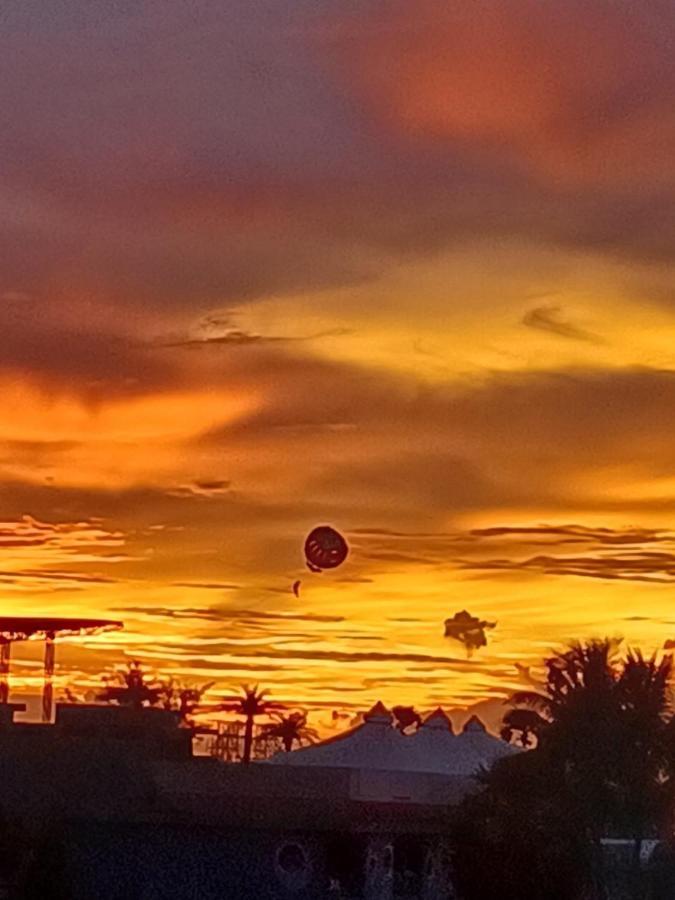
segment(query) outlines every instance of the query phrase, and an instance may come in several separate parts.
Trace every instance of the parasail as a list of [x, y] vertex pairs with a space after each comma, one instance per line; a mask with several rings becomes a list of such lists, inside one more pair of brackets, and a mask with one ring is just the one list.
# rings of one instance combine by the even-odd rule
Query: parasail
[[487, 645], [486, 630], [495, 628], [497, 622], [488, 622], [472, 615], [467, 610], [463, 610], [445, 621], [445, 635], [464, 644], [469, 654], [474, 650]]
[[310, 571], [318, 573], [326, 569], [332, 569], [341, 565], [347, 557], [349, 550], [346, 540], [340, 533], [330, 526], [320, 526], [313, 529], [307, 537], [304, 548], [306, 563]]

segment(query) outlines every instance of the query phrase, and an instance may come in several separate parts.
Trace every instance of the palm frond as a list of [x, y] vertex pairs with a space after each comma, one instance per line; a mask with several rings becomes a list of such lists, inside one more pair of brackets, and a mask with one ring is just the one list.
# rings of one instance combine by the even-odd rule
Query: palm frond
[[549, 712], [551, 708], [552, 702], [551, 698], [544, 694], [534, 691], [518, 691], [513, 694], [511, 698], [511, 702], [517, 705], [527, 706], [540, 709]]

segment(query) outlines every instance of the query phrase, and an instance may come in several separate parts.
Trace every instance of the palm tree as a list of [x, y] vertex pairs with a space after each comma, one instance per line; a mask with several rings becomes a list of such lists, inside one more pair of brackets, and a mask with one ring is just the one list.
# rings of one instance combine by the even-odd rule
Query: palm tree
[[[533, 714], [528, 719], [529, 731], [537, 736], [542, 745], [562, 764], [573, 769], [583, 779], [586, 773], [604, 772], [609, 759], [616, 750], [615, 739], [615, 727], [618, 720], [619, 704], [616, 685], [620, 672], [617, 661], [618, 642], [608, 639], [572, 643], [566, 650], [553, 654], [546, 662], [546, 680], [539, 691], [518, 691], [511, 698], [517, 707], [524, 706]], [[503, 725], [508, 728], [514, 713], [508, 714]]]
[[294, 742], [300, 745], [305, 741], [312, 743], [319, 739], [318, 733], [312, 728], [307, 726], [307, 714], [303, 712], [293, 712], [287, 715], [276, 713], [271, 714], [277, 720], [264, 728], [261, 732], [261, 736], [281, 739], [285, 752], [291, 752]]
[[571, 643], [566, 650], [555, 653], [545, 662], [546, 678], [539, 691], [518, 691], [511, 697], [514, 703], [532, 707], [541, 714], [540, 728], [566, 717], [567, 712], [581, 705], [604, 703], [610, 695], [616, 680], [616, 654], [619, 643], [610, 639]]
[[120, 675], [122, 683], [117, 685], [109, 685], [97, 695], [97, 699], [110, 703], [129, 706], [135, 709], [140, 709], [146, 706], [153, 706], [159, 703], [165, 692], [165, 686], [160, 683], [149, 684], [146, 679], [146, 675], [139, 661], [135, 660], [128, 664], [127, 671]]
[[245, 717], [245, 723], [244, 744], [242, 762], [246, 764], [250, 763], [253, 740], [253, 731], [254, 721], [257, 716], [268, 715], [276, 711], [285, 709], [284, 704], [266, 699], [267, 690], [258, 691], [258, 685], [252, 686], [242, 686], [242, 695], [226, 697], [223, 702], [214, 707], [210, 711], [223, 711], [234, 712]]
[[526, 749], [538, 742], [541, 732], [548, 724], [537, 711], [530, 709], [516, 708], [508, 711], [503, 718], [503, 724], [500, 732], [502, 739], [509, 743], [518, 744]]
[[673, 668], [671, 657], [644, 657], [638, 652], [629, 652], [622, 663], [617, 658], [618, 642], [606, 639], [573, 644], [564, 651], [553, 655], [546, 663], [546, 680], [539, 691], [517, 692], [511, 700], [522, 707], [505, 714], [503, 734], [519, 732], [522, 738], [536, 735], [538, 739], [537, 753], [545, 758], [552, 790], [564, 793], [572, 807], [578, 810], [578, 818], [597, 854], [601, 837], [612, 827], [623, 830], [630, 828], [635, 841], [636, 874], [639, 868], [640, 847], [647, 833], [663, 814], [664, 786], [673, 780], [675, 773], [675, 753], [669, 753], [668, 731], [675, 726], [667, 724], [670, 712], [669, 691]]
[[629, 652], [617, 684], [623, 729], [622, 747], [623, 777], [620, 783], [623, 788], [622, 805], [625, 810], [627, 826], [632, 829], [634, 844], [633, 866], [637, 892], [639, 886], [641, 849], [650, 827], [650, 823], [667, 815], [668, 803], [675, 771], [671, 735], [673, 724], [670, 690], [673, 668], [672, 656], [666, 656], [658, 660], [655, 654], [646, 659], [639, 651]]
[[164, 685], [163, 704], [166, 709], [179, 713], [179, 719], [181, 727], [194, 727], [193, 717], [197, 711], [204, 694], [214, 686], [215, 682], [211, 682], [200, 686], [182, 684], [174, 679], [169, 679]]

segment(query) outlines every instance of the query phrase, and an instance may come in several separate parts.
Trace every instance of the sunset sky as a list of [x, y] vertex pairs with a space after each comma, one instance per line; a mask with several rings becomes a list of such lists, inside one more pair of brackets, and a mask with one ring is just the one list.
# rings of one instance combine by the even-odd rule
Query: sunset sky
[[[0, 13], [0, 548], [1, 614], [104, 615], [124, 619], [124, 632], [59, 645], [59, 683], [85, 691], [128, 657], [189, 682], [217, 681], [212, 697], [259, 680], [277, 698], [323, 711], [363, 709], [376, 701], [458, 706], [507, 695], [549, 649], [574, 636], [617, 635], [651, 652], [675, 637], [675, 7], [669, 0], [320, 0], [77, 0], [67, 3], [5, 2]], [[351, 545], [350, 559], [335, 572], [312, 576], [302, 565], [305, 533], [323, 522], [339, 527]], [[471, 656], [443, 634], [443, 620], [463, 609], [496, 623], [487, 647]], [[39, 647], [14, 647], [13, 680], [18, 690], [37, 689]]]

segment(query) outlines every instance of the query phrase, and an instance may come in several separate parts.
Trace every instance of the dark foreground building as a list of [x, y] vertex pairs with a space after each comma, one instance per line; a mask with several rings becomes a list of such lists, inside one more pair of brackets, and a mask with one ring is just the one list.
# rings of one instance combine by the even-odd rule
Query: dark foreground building
[[2, 873], [11, 896], [81, 900], [178, 900], [220, 898], [345, 898], [452, 898], [447, 812], [469, 788], [467, 780], [438, 775], [334, 768], [227, 765], [213, 759], [191, 756], [190, 731], [178, 728], [174, 714], [152, 709], [134, 710], [111, 706], [58, 706], [55, 725], [12, 724], [8, 706], [0, 738], [0, 758], [5, 784], [0, 805], [5, 834]]
[[[64, 900], [319, 900], [330, 898], [449, 900], [453, 898], [451, 824], [453, 806], [476, 784], [471, 778], [437, 773], [304, 765], [227, 765], [213, 759], [192, 757], [190, 731], [179, 728], [174, 713], [151, 709], [135, 710], [112, 706], [63, 706], [58, 706], [54, 725], [12, 724], [12, 708], [0, 705], [0, 763], [2, 773], [0, 867], [6, 897]], [[622, 848], [613, 845], [614, 897], [621, 900]], [[669, 861], [661, 862], [663, 890], [668, 890]], [[672, 892], [658, 896], [658, 900], [675, 897]]]

